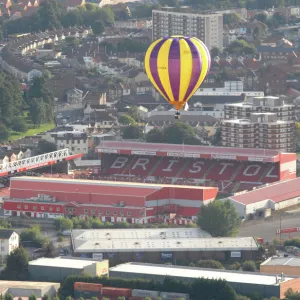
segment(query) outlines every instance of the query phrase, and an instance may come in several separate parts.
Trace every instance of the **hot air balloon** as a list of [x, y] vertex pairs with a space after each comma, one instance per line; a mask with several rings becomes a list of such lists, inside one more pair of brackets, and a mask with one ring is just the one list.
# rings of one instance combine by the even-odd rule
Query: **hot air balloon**
[[148, 49], [145, 56], [145, 68], [147, 75], [154, 86], [158, 91], [176, 110], [175, 118], [180, 118], [180, 111], [185, 105], [190, 98], [197, 90], [205, 78], [210, 68], [211, 63], [211, 59], [209, 51], [205, 45], [200, 39], [192, 37], [176, 36], [172, 36], [159, 39], [153, 42]]

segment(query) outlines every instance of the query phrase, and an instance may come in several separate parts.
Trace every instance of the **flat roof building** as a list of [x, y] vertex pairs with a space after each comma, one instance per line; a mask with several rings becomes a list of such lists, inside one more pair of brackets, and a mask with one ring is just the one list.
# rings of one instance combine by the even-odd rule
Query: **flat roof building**
[[51, 298], [57, 295], [58, 289], [60, 288], [60, 284], [59, 283], [49, 282], [44, 282], [22, 281], [7, 281], [1, 280], [0, 283], [0, 293], [3, 297], [6, 293], [10, 293], [13, 297], [29, 297], [34, 294], [37, 298], [40, 298], [46, 295], [50, 296]]
[[273, 257], [269, 258], [260, 265], [260, 272], [261, 272], [269, 274], [280, 274], [282, 273], [288, 276], [300, 276], [300, 258], [298, 257]]
[[261, 294], [265, 297], [270, 297], [274, 296], [282, 299], [288, 288], [298, 287], [300, 283], [300, 278], [287, 277], [283, 276], [283, 277], [273, 275], [222, 270], [208, 269], [204, 269], [189, 267], [184, 267], [165, 265], [161, 265], [137, 263], [129, 263], [116, 266], [109, 269], [110, 277], [124, 278], [129, 279], [137, 278], [142, 279], [159, 281], [163, 282], [166, 276], [170, 277], [176, 280], [181, 280], [191, 282], [198, 278], [202, 278], [218, 280], [219, 279], [226, 280], [232, 288], [236, 290], [237, 293], [244, 294], [252, 294], [256, 292]]
[[108, 274], [108, 270], [109, 266], [107, 260], [102, 260], [100, 261], [75, 258], [70, 259], [66, 258], [59, 257], [57, 258], [41, 258], [29, 262], [29, 268], [28, 266], [30, 280], [37, 280], [38, 278], [41, 280], [46, 279], [60, 282], [64, 280], [67, 276], [72, 275], [78, 275], [84, 273], [91, 276], [99, 276]]
[[183, 228], [177, 229], [169, 229], [161, 228], [161, 229], [109, 230], [105, 229], [97, 230], [73, 230], [71, 236], [74, 255], [86, 255], [90, 257], [96, 256], [107, 259], [116, 259], [116, 262], [121, 261], [139, 261], [143, 258], [147, 258], [148, 262], [157, 262], [185, 260], [196, 261], [202, 258], [214, 258], [222, 260], [229, 259], [232, 257], [244, 259], [256, 257], [258, 246], [254, 238], [250, 237], [236, 238], [213, 238], [207, 233], [196, 228], [192, 229]]

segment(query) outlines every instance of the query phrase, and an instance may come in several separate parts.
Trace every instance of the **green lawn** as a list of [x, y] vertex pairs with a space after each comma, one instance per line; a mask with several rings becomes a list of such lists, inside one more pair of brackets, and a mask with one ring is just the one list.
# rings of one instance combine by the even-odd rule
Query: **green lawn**
[[48, 131], [54, 128], [55, 126], [55, 124], [53, 123], [45, 123], [47, 124], [43, 124], [39, 127], [32, 128], [23, 133], [15, 132], [13, 132], [9, 138], [9, 140], [13, 141], [21, 138], [25, 136], [29, 136], [36, 135], [43, 132]]

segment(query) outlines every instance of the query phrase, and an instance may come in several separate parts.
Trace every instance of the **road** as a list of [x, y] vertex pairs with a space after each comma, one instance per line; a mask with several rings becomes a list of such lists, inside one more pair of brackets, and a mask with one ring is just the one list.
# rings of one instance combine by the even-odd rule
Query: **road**
[[[244, 237], [249, 236], [260, 237], [264, 239], [264, 241], [272, 242], [276, 237], [276, 230], [280, 228], [280, 219], [266, 221], [262, 220], [256, 221], [250, 221], [243, 224], [239, 231], [238, 236]], [[281, 228], [300, 227], [299, 216], [292, 216], [288, 218], [282, 218], [281, 223]], [[287, 234], [282, 234], [282, 240], [287, 238], [290, 236]], [[291, 234], [291, 237], [300, 236], [300, 232], [298, 233]]]

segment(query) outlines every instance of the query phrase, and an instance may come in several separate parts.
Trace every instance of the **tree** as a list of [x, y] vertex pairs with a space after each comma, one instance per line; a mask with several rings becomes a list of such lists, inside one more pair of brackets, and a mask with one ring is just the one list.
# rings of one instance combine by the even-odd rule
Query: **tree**
[[124, 116], [121, 116], [118, 120], [120, 124], [125, 125], [135, 125], [136, 123], [136, 122], [131, 116], [127, 115], [122, 115]]
[[212, 236], [216, 237], [220, 236], [221, 237], [233, 236], [237, 231], [240, 224], [240, 219], [238, 214], [235, 208], [229, 200], [224, 201], [220, 201], [216, 200], [201, 208], [201, 210], [198, 216], [197, 223], [202, 229], [209, 232]]
[[7, 260], [5, 269], [1, 272], [1, 279], [10, 280], [27, 280], [28, 278], [28, 263], [29, 259], [27, 251], [22, 247], [18, 248], [17, 248], [7, 256]]
[[255, 19], [263, 23], [267, 24], [267, 18], [268, 18], [266, 14], [264, 13], [259, 13], [254, 15], [254, 19]]
[[227, 52], [230, 54], [254, 54], [256, 53], [256, 49], [254, 45], [250, 44], [244, 40], [241, 39], [233, 41], [226, 49], [226, 53]]
[[166, 143], [177, 144], [184, 144], [187, 139], [191, 137], [195, 137], [195, 132], [193, 128], [189, 125], [185, 123], [180, 122], [176, 122], [176, 123], [169, 126], [165, 128], [164, 132], [165, 140]]
[[157, 128], [155, 128], [151, 130], [146, 134], [146, 141], [149, 143], [164, 143], [165, 141], [165, 137], [163, 131]]
[[14, 299], [11, 293], [6, 293], [4, 297], [4, 300], [13, 300]]
[[216, 47], [213, 47], [210, 51], [211, 57], [213, 57], [213, 58], [220, 55], [221, 54], [220, 50]]
[[37, 225], [32, 225], [31, 227], [26, 229], [21, 232], [20, 237], [22, 242], [33, 242], [38, 244], [42, 247], [45, 242], [45, 240], [41, 235], [40, 227]]
[[105, 30], [105, 28], [103, 22], [100, 20], [96, 20], [96, 21], [92, 23], [92, 28], [94, 35], [101, 35]]
[[242, 269], [243, 271], [254, 272], [256, 271], [256, 265], [254, 261], [249, 261], [251, 260], [247, 261], [246, 261], [242, 263]]
[[4, 124], [0, 124], [0, 141], [5, 141], [9, 138], [10, 134], [8, 129]]
[[71, 230], [73, 227], [73, 223], [71, 219], [67, 218], [56, 218], [54, 222], [56, 230], [58, 231]]
[[53, 300], [59, 300], [61, 299], [57, 296], [56, 296], [51, 299]]
[[52, 258], [55, 257], [55, 247], [52, 241], [48, 242], [48, 243], [44, 245], [43, 250], [44, 248], [44, 257]]
[[142, 129], [138, 126], [134, 125], [130, 125], [130, 126], [123, 128], [122, 133], [122, 137], [125, 139], [138, 139], [143, 138], [143, 133]]
[[51, 297], [47, 294], [45, 294], [42, 298], [42, 300], [51, 300]]
[[[90, 300], [98, 300], [98, 298], [97, 297], [91, 297], [91, 299]], [[118, 297], [119, 298], [119, 297]], [[118, 299], [119, 300], [119, 299]], [[125, 300], [125, 299], [124, 299]]]
[[162, 6], [175, 7], [179, 7], [180, 5], [179, 1], [177, 0], [159, 0], [159, 4]]
[[41, 154], [52, 152], [57, 150], [57, 146], [54, 143], [50, 142], [47, 141], [42, 139], [42, 141], [41, 139], [38, 143], [37, 149], [38, 147], [38, 152]]
[[13, 117], [12, 124], [12, 128], [14, 131], [21, 132], [26, 132], [28, 127], [27, 128], [27, 124], [24, 118], [20, 117], [15, 117], [14, 119]]
[[28, 300], [37, 300], [37, 298], [35, 294], [33, 294], [29, 296]]
[[199, 260], [196, 264], [196, 266], [202, 268], [219, 269], [224, 269], [224, 267], [219, 261], [213, 260]]
[[231, 13], [225, 14], [223, 16], [223, 23], [226, 24], [233, 24], [231, 25], [239, 23], [241, 20], [240, 16], [236, 13], [235, 12]]

